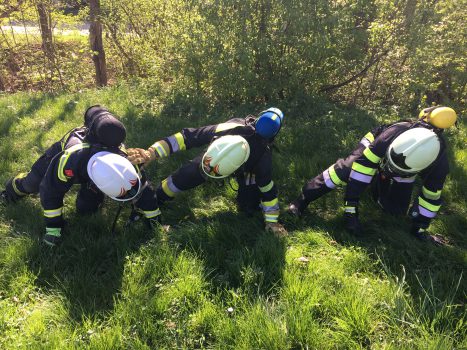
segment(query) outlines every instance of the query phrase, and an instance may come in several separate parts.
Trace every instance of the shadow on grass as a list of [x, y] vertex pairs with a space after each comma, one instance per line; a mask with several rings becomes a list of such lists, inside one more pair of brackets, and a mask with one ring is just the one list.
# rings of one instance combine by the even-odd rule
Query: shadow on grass
[[[355, 237], [345, 231], [343, 219], [338, 215], [329, 216], [327, 210], [318, 210], [319, 201], [311, 205], [302, 219], [298, 219], [287, 217], [286, 226], [293, 232], [313, 228], [329, 233], [334, 240], [343, 246], [350, 247], [361, 247], [377, 264], [382, 263], [390, 278], [401, 280], [405, 270], [407, 284], [415, 297], [424, 299], [425, 293], [431, 293], [442, 300], [453, 296], [453, 291], [460, 281], [459, 289], [455, 296], [455, 301], [463, 302], [467, 286], [466, 279], [462, 276], [465, 269], [465, 250], [458, 246], [437, 246], [431, 243], [420, 241], [410, 235], [410, 219], [406, 217], [397, 217], [386, 215], [381, 210], [374, 210], [371, 216], [363, 216], [362, 224], [365, 229], [364, 234], [360, 237]], [[362, 214], [370, 212], [369, 208], [364, 208], [361, 212]]]
[[17, 111], [7, 109], [8, 113], [6, 114], [9, 116], [1, 120], [0, 121], [0, 137], [7, 136], [10, 131], [12, 126], [20, 119], [33, 116], [35, 112], [37, 112], [50, 97], [45, 94], [42, 94], [38, 97], [33, 97], [25, 99], [27, 102], [24, 107], [23, 107]]
[[[157, 241], [160, 237], [154, 236], [154, 232], [139, 222], [129, 229], [123, 229], [124, 224], [120, 222], [117, 227], [119, 234], [112, 237], [110, 230], [117, 208], [116, 204], [106, 203], [101, 212], [90, 216], [82, 216], [71, 213], [67, 214], [68, 221], [64, 231], [64, 241], [59, 247], [51, 248], [41, 242], [44, 229], [44, 225], [37, 225], [37, 221], [42, 219], [42, 212], [39, 205], [30, 200], [26, 199], [17, 204], [11, 205], [4, 211], [4, 216], [10, 223], [12, 232], [27, 232], [31, 240], [31, 245], [22, 258], [26, 261], [27, 266], [36, 278], [35, 285], [50, 294], [57, 294], [66, 298], [65, 306], [71, 319], [79, 323], [86, 319], [103, 318], [113, 309], [115, 299], [121, 290], [123, 271], [127, 256], [139, 250], [140, 247], [152, 239]], [[128, 217], [129, 213], [129, 207], [122, 212], [119, 222]], [[28, 214], [27, 218], [22, 216]]]
[[284, 239], [278, 238], [263, 229], [261, 216], [255, 217], [247, 217], [244, 213], [222, 212], [209, 217], [199, 220], [194, 224], [188, 222], [177, 225], [170, 233], [171, 243], [182, 249], [192, 250], [204, 260], [207, 278], [213, 282], [212, 288], [220, 290], [225, 289], [235, 289], [240, 287], [252, 297], [272, 294], [276, 288], [281, 286], [285, 259], [286, 244]]

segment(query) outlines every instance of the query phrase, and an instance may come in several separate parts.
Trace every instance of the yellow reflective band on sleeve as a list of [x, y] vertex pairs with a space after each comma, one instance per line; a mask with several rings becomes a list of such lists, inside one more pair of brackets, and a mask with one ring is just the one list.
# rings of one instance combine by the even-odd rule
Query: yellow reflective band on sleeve
[[374, 140], [374, 135], [370, 132], [369, 132], [363, 137], [369, 140], [371, 142], [375, 141]]
[[271, 207], [278, 204], [278, 198], [276, 198], [272, 200], [267, 202], [262, 202], [263, 206], [267, 207]]
[[157, 142], [151, 146], [158, 154], [160, 158], [167, 157], [168, 155], [164, 147], [161, 143], [162, 142]]
[[228, 123], [222, 123], [217, 125], [215, 132], [216, 133], [231, 129], [236, 128], [234, 127], [242, 126], [242, 124], [237, 123], [233, 123], [232, 122]]
[[16, 194], [20, 196], [24, 196], [28, 194], [28, 193], [23, 192], [18, 189], [16, 185], [16, 180], [21, 179], [27, 176], [29, 174], [27, 173], [21, 173], [14, 177], [14, 178], [12, 181], [12, 186]]
[[153, 218], [157, 216], [161, 215], [161, 213], [160, 209], [157, 209], [153, 211], [144, 211], [144, 214], [147, 219]]
[[278, 216], [280, 215], [276, 214], [265, 214], [264, 217], [266, 222], [278, 222]]
[[271, 182], [267, 185], [263, 187], [259, 187], [260, 191], [263, 193], [265, 193], [269, 191], [273, 188], [274, 184], [274, 183], [271, 179]]
[[165, 194], [170, 197], [175, 197], [176, 194], [168, 187], [168, 182], [167, 178], [162, 181], [162, 188]]
[[355, 161], [352, 165], [352, 169], [363, 174], [372, 176], [376, 173], [377, 169], [372, 168], [364, 166], [356, 162]]
[[419, 205], [430, 211], [435, 212], [436, 212], [440, 209], [441, 205], [434, 205], [428, 202], [421, 197], [419, 195], [418, 199]]
[[436, 200], [440, 199], [441, 195], [441, 190], [439, 190], [435, 192], [428, 190], [427, 188], [423, 186], [422, 188], [422, 192], [425, 197], [432, 200]]
[[364, 152], [363, 153], [367, 159], [376, 164], [381, 160], [381, 157], [379, 157], [372, 152], [369, 148], [365, 148]]
[[173, 135], [176, 139], [178, 144], [179, 144], [179, 149], [181, 150], [185, 150], [186, 148], [183, 135], [180, 132]]
[[328, 168], [329, 175], [333, 183], [337, 186], [341, 184], [342, 184], [343, 181], [339, 178], [334, 168], [334, 165], [332, 165], [332, 166]]
[[60, 208], [49, 210], [44, 210], [44, 216], [48, 218], [52, 218], [57, 217], [62, 215], [63, 207], [60, 207]]
[[66, 182], [68, 181], [68, 178], [65, 176], [64, 171], [65, 166], [71, 154], [82, 149], [91, 147], [90, 146], [90, 145], [86, 143], [81, 143], [83, 144], [77, 144], [64, 151], [64, 153], [60, 158], [58, 169], [58, 177], [61, 181]]

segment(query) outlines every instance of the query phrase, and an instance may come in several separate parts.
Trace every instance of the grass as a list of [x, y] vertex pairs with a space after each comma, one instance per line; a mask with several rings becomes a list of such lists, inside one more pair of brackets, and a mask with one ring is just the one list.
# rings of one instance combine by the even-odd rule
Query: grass
[[[466, 265], [466, 130], [462, 127], [450, 135], [452, 171], [443, 194], [446, 202], [432, 229], [452, 241], [450, 246], [438, 247], [419, 242], [408, 235], [409, 223], [406, 219], [383, 216], [365, 196], [361, 211], [367, 235], [360, 239], [349, 236], [343, 229], [341, 218], [342, 191], [338, 190], [313, 204], [302, 220], [283, 217], [290, 237], [278, 239], [262, 231], [261, 217], [247, 218], [235, 210], [235, 193], [227, 183], [213, 182], [185, 194], [163, 208], [164, 220], [174, 227], [169, 233], [149, 230], [140, 222], [125, 230], [124, 225], [129, 209], [125, 207], [118, 223], [118, 237], [112, 238], [109, 231], [118, 205], [107, 200], [102, 212], [90, 217], [77, 217], [74, 208], [75, 191], [66, 198], [67, 237], [61, 248], [50, 250], [40, 244], [43, 228], [40, 203], [36, 197], [0, 209], [0, 348], [90, 349], [466, 349], [465, 269]], [[25, 171], [44, 150], [70, 128], [80, 123], [86, 106], [96, 103], [103, 104], [120, 116], [128, 127], [128, 146], [145, 146], [186, 126], [203, 125], [262, 110], [264, 106], [243, 105], [233, 108], [209, 105], [200, 100], [174, 95], [158, 97], [126, 85], [112, 88], [59, 95], [19, 93], [0, 97], [0, 180], [4, 181], [17, 172]], [[284, 110], [287, 122], [278, 140], [278, 151], [274, 155], [274, 179], [279, 186], [282, 208], [295, 197], [303, 183], [352, 149], [360, 136], [373, 126], [397, 117], [383, 112], [374, 113], [346, 108], [318, 99], [311, 99], [299, 105], [276, 103]], [[150, 178], [157, 182], [201, 150], [176, 155], [149, 167]]]

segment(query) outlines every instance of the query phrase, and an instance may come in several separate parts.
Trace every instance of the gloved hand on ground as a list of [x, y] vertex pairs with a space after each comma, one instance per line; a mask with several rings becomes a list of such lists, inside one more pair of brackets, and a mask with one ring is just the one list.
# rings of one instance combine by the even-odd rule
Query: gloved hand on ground
[[411, 230], [411, 234], [415, 236], [418, 239], [425, 242], [429, 242], [433, 243], [437, 245], [447, 245], [448, 241], [443, 237], [439, 235], [431, 234], [424, 228], [413, 226]]
[[279, 223], [275, 222], [276, 223], [270, 222], [266, 222], [265, 227], [266, 231], [268, 231], [272, 233], [277, 237], [284, 237], [288, 235], [288, 233], [286, 229]]

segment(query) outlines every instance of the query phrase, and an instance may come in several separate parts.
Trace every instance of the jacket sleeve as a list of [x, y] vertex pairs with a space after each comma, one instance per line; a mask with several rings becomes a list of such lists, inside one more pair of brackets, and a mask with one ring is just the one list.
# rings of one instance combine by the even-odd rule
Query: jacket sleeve
[[449, 168], [448, 159], [445, 152], [440, 158], [436, 165], [429, 169], [427, 173], [422, 172], [420, 175], [422, 179], [422, 186], [417, 197], [414, 201], [411, 213], [414, 224], [423, 228], [427, 228], [433, 218], [435, 218], [442, 204], [442, 200], [441, 195], [447, 175], [449, 174]]
[[44, 215], [46, 226], [51, 227], [59, 227], [63, 226], [63, 199], [65, 195], [71, 188], [80, 172], [80, 150], [89, 147], [85, 144], [77, 144], [56, 157], [52, 160], [40, 185], [40, 197]]
[[270, 151], [266, 151], [256, 166], [254, 171], [257, 185], [261, 193], [261, 206], [263, 213], [265, 222], [278, 222], [279, 213], [280, 209], [278, 199], [278, 193], [277, 188], [272, 179], [272, 155]]
[[366, 189], [371, 182], [375, 174], [382, 159], [385, 155], [386, 151], [393, 139], [394, 131], [390, 128], [380, 134], [375, 138], [371, 132], [367, 133], [365, 136], [360, 142], [366, 146], [361, 155], [352, 164], [345, 196], [346, 201], [358, 202], [362, 192]]
[[176, 152], [207, 145], [217, 136], [222, 136], [230, 133], [233, 128], [244, 126], [241, 119], [233, 119], [233, 120], [223, 123], [195, 128], [184, 128], [179, 132], [156, 142], [149, 147], [154, 149], [157, 158], [167, 157]]

